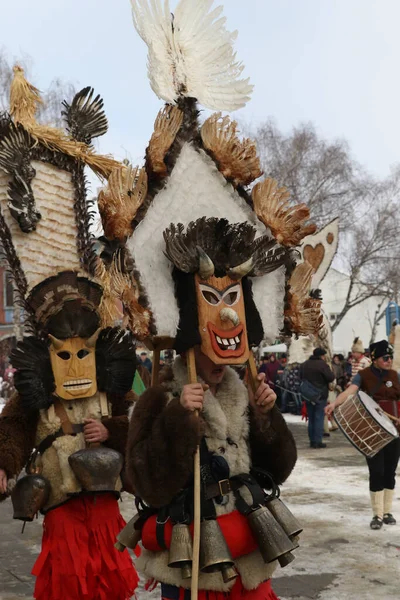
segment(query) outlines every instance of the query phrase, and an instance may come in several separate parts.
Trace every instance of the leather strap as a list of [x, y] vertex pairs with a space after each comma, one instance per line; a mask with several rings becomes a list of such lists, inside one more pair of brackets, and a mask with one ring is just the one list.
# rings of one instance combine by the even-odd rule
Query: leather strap
[[207, 485], [205, 489], [205, 495], [207, 500], [221, 496], [224, 496], [239, 489], [243, 484], [237, 480], [233, 479], [224, 479], [212, 484]]
[[162, 507], [158, 512], [157, 516], [156, 525], [156, 537], [158, 545], [164, 550], [167, 549], [165, 538], [165, 524], [168, 519], [168, 507]]
[[110, 416], [109, 415], [107, 395], [107, 394], [103, 392], [99, 392], [100, 398], [100, 406], [101, 416], [104, 417]]
[[54, 400], [54, 405], [55, 413], [60, 420], [61, 424], [61, 429], [65, 435], [70, 435], [74, 433], [72, 424], [69, 419], [66, 411], [61, 401], [57, 397]]

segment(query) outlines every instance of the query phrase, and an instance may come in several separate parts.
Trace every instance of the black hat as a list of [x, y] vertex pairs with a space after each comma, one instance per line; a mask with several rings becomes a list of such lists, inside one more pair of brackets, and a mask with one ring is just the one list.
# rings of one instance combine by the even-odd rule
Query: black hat
[[393, 356], [393, 347], [389, 344], [387, 340], [382, 340], [371, 344], [369, 348], [371, 355], [372, 360], [375, 360], [383, 356], [388, 355]]
[[326, 350], [325, 350], [322, 348], [319, 347], [314, 349], [313, 354], [314, 357], [319, 358], [327, 354]]

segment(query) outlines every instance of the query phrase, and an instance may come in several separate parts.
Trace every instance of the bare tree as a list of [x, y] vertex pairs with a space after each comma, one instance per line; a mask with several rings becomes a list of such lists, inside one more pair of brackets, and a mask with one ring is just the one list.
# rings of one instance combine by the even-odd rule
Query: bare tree
[[[343, 319], [349, 310], [371, 297], [379, 297], [382, 308], [384, 303], [391, 299], [398, 298], [400, 286], [398, 271], [398, 262], [400, 258], [399, 238], [400, 234], [399, 200], [399, 183], [400, 179], [395, 172], [393, 177], [382, 183], [377, 183], [368, 197], [364, 199], [362, 214], [359, 209], [356, 214], [356, 219], [352, 227], [342, 234], [341, 260], [349, 277], [349, 285], [343, 307], [332, 325], [333, 332]], [[373, 320], [375, 327], [371, 335], [375, 335], [377, 325], [382, 316], [379, 308]]]
[[336, 329], [350, 309], [373, 297], [379, 297], [378, 308], [371, 321], [372, 337], [376, 335], [377, 326], [383, 316], [387, 300], [398, 298], [400, 287], [398, 271], [400, 228], [399, 206], [400, 190], [400, 165], [385, 181], [377, 182], [367, 176], [352, 158], [346, 140], [329, 142], [318, 136], [314, 126], [309, 123], [294, 127], [289, 134], [282, 133], [271, 119], [258, 128], [255, 136], [262, 165], [266, 175], [273, 177], [288, 188], [295, 202], [304, 202], [309, 206], [313, 221], [322, 226], [336, 216], [340, 217], [341, 236], [338, 258], [341, 268], [349, 277], [349, 285], [343, 306], [332, 326], [332, 332]]
[[313, 125], [309, 123], [294, 127], [290, 133], [286, 135], [279, 130], [273, 120], [268, 120], [257, 129], [255, 137], [264, 172], [289, 189], [295, 202], [303, 202], [309, 205], [313, 220], [321, 226], [336, 216], [341, 216], [341, 227], [343, 228], [352, 220], [353, 210], [364, 194], [369, 182], [350, 155], [347, 143], [344, 140], [329, 142], [319, 137]]

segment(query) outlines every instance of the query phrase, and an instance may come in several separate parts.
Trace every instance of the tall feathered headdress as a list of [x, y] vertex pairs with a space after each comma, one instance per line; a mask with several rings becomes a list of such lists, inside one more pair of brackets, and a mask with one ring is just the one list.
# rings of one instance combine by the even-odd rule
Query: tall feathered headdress
[[34, 332], [40, 333], [50, 318], [58, 312], [66, 301], [72, 301], [93, 311], [97, 311], [104, 299], [104, 268], [94, 249], [90, 225], [92, 217], [91, 203], [87, 200], [84, 167], [88, 166], [97, 174], [105, 179], [122, 166], [110, 157], [97, 154], [91, 144], [92, 139], [107, 132], [107, 121], [103, 109], [103, 100], [89, 88], [85, 88], [75, 96], [71, 103], [64, 102], [63, 114], [67, 125], [67, 131], [37, 123], [35, 119], [36, 108], [41, 101], [38, 90], [26, 80], [22, 69], [16, 66], [10, 96], [10, 112], [0, 116], [0, 240], [14, 280], [18, 296], [24, 308], [27, 323]]
[[[236, 227], [251, 226], [257, 251], [257, 260], [267, 260], [272, 255], [280, 257], [263, 277], [254, 277], [252, 293], [260, 316], [265, 338], [275, 340], [283, 329], [285, 300], [290, 288], [290, 276], [295, 265], [293, 250], [301, 244], [303, 238], [316, 230], [308, 221], [310, 215], [306, 206], [293, 204], [286, 190], [270, 178], [249, 188], [262, 173], [254, 141], [239, 138], [236, 123], [220, 112], [242, 108], [249, 99], [252, 89], [248, 79], [242, 78], [243, 65], [237, 61], [233, 45], [236, 35], [227, 30], [221, 7], [212, 8], [213, 0], [179, 0], [175, 13], [171, 14], [168, 0], [131, 0], [135, 28], [148, 46], [148, 73], [152, 90], [167, 103], [159, 112], [146, 153], [144, 170], [147, 181], [145, 194], [135, 171], [137, 195], [141, 199], [129, 213], [132, 221], [122, 234], [108, 225], [120, 208], [120, 200], [113, 201], [101, 210], [104, 228], [110, 238], [124, 243], [134, 259], [134, 270], [139, 286], [138, 301], [145, 306], [150, 315], [148, 334], [155, 338], [175, 339], [180, 325], [180, 314], [171, 272], [170, 258], [176, 267], [178, 254], [180, 264], [198, 259], [194, 245], [184, 246], [184, 236], [196, 230], [198, 251], [213, 254], [210, 244], [218, 244], [218, 240], [206, 237], [211, 230], [204, 225], [211, 219], [224, 220]], [[296, 324], [297, 331], [319, 326], [318, 304], [307, 301], [309, 278], [301, 288], [301, 301], [292, 306], [291, 322]], [[218, 111], [201, 124], [197, 103]], [[244, 246], [242, 255], [234, 257], [238, 265], [250, 258]], [[307, 312], [300, 318], [293, 313], [297, 310], [303, 311], [305, 306]], [[251, 280], [256, 273], [248, 269], [247, 275]]]

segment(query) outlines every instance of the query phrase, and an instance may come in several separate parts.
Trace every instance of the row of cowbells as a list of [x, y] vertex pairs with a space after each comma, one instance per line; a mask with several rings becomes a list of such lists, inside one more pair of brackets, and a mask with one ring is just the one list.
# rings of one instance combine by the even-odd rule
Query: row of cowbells
[[[112, 449], [104, 447], [93, 447], [80, 450], [69, 456], [69, 463], [79, 483], [84, 491], [94, 493], [114, 490], [123, 465], [123, 458], [120, 453]], [[50, 490], [50, 484], [40, 473], [31, 473], [18, 480], [11, 496], [14, 511], [13, 518], [25, 521], [32, 521], [34, 517], [48, 501]]]
[[[278, 497], [268, 502], [267, 507], [261, 506], [250, 513], [247, 518], [252, 532], [257, 542], [265, 564], [278, 560], [282, 568], [290, 563], [294, 558], [292, 551], [297, 548], [296, 537], [301, 533], [302, 529], [297, 520], [291, 512]], [[200, 570], [206, 573], [221, 572], [225, 584], [238, 576], [228, 547], [217, 520], [202, 520], [200, 531]], [[189, 579], [192, 574], [192, 538], [188, 524], [174, 524], [172, 531], [172, 535], [169, 553], [168, 567], [181, 569], [182, 579]], [[141, 532], [134, 526], [140, 520], [137, 514], [119, 534], [117, 538], [116, 548], [122, 552], [126, 547], [134, 549], [140, 540]]]

